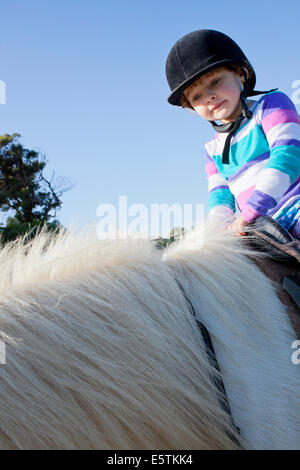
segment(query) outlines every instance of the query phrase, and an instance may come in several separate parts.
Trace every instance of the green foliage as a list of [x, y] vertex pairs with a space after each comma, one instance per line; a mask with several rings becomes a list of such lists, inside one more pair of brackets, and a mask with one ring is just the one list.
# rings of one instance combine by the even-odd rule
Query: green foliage
[[55, 229], [60, 223], [55, 219], [57, 210], [61, 208], [62, 202], [59, 197], [69, 188], [65, 188], [65, 181], [60, 179], [58, 186], [54, 187], [53, 182], [54, 174], [49, 182], [44, 176], [43, 171], [47, 163], [44, 156], [33, 150], [26, 149], [19, 143], [20, 135], [15, 133], [11, 135], [6, 134], [0, 137], [0, 211], [4, 214], [12, 215], [6, 219], [6, 226], [0, 226], [0, 232], [1, 238], [4, 243], [13, 239], [30, 231], [30, 237], [32, 237], [40, 227], [45, 226], [50, 230]]
[[40, 229], [46, 225], [48, 231], [56, 231], [60, 226], [59, 221], [48, 222], [45, 224], [41, 223], [37, 218], [30, 223], [20, 223], [17, 219], [13, 217], [9, 217], [6, 222], [6, 226], [0, 228], [1, 240], [2, 244], [12, 241], [27, 234], [27, 239], [28, 241], [32, 239]]
[[167, 247], [174, 242], [180, 239], [184, 234], [184, 228], [182, 227], [176, 227], [172, 229], [170, 233], [169, 238], [159, 238], [154, 240], [155, 244], [155, 246], [159, 249], [163, 249]]

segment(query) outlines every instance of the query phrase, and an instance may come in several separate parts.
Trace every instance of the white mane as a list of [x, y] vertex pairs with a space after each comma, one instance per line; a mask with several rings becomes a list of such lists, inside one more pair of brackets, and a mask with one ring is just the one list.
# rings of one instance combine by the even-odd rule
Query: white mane
[[176, 246], [171, 246], [164, 258], [167, 263], [172, 266], [196, 312], [196, 317], [205, 324], [210, 333], [224, 380], [234, 421], [241, 431], [249, 446], [256, 449], [300, 449], [300, 367], [292, 363], [292, 343], [296, 338], [287, 313], [278, 298], [271, 282], [249, 258], [245, 256], [247, 252], [239, 237], [233, 237], [228, 232], [212, 231], [212, 226], [207, 225], [202, 227], [201, 236], [196, 231]]
[[[174, 270], [199, 316], [209, 329], [223, 374], [235, 423], [241, 430], [241, 444], [247, 447], [266, 448], [284, 448], [289, 441], [292, 449], [299, 441], [299, 401], [294, 397], [299, 388], [295, 365], [290, 362], [290, 342], [295, 338], [284, 310], [274, 295], [273, 287], [256, 266], [246, 258], [237, 238], [217, 232], [208, 225], [204, 231], [169, 249], [161, 261], [161, 254], [150, 241], [138, 240], [100, 241], [90, 234], [73, 235], [69, 233], [52, 236], [42, 233], [28, 247], [19, 242], [3, 247], [0, 253], [1, 272], [0, 307], [0, 337], [6, 344], [7, 365], [0, 365], [0, 448], [125, 449], [228, 449], [237, 447], [229, 436], [235, 432], [221, 407], [210, 377], [211, 371], [198, 327], [173, 276]], [[278, 439], [274, 438], [273, 423], [279, 424]], [[274, 390], [262, 390], [265, 384], [272, 384]], [[260, 412], [263, 429], [255, 421]], [[274, 311], [269, 312], [265, 299]], [[253, 384], [246, 390], [250, 377]]]

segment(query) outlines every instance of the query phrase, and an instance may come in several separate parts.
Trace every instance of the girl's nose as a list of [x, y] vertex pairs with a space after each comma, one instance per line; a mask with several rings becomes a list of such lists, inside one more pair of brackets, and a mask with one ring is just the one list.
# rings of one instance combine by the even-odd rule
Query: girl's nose
[[212, 90], [208, 90], [206, 94], [206, 98], [205, 98], [207, 103], [211, 103], [210, 102], [215, 100], [216, 98], [215, 92]]

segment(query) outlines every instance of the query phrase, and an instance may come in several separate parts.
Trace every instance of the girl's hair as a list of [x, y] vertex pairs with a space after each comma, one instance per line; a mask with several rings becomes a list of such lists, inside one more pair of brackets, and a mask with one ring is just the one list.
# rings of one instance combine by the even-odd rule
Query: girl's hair
[[[211, 75], [215, 74], [218, 70], [222, 69], [226, 69], [227, 70], [232, 71], [238, 74], [242, 74], [242, 69], [243, 67], [247, 68], [249, 74], [248, 78], [252, 78], [254, 74], [253, 68], [252, 67], [249, 63], [248, 61], [245, 61], [241, 64], [231, 64], [222, 66], [215, 69], [211, 72], [207, 72], [209, 73], [207, 75], [211, 74]], [[181, 107], [185, 108], [189, 108], [193, 110], [193, 108], [186, 97], [185, 94], [186, 91], [190, 91], [193, 87], [197, 86], [202, 78], [203, 77], [200, 77], [194, 81], [188, 88], [186, 88], [182, 94], [181, 99]]]

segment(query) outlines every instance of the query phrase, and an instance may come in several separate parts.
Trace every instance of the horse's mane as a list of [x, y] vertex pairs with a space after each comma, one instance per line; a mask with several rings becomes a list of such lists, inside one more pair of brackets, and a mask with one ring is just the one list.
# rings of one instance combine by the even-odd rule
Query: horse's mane
[[245, 251], [237, 238], [216, 230], [214, 226], [206, 225], [200, 231], [194, 232], [182, 242], [166, 251], [163, 263], [161, 255], [152, 242], [145, 240], [99, 240], [91, 234], [59, 233], [55, 235], [41, 233], [27, 245], [20, 240], [5, 246], [1, 249], [0, 331], [6, 346], [7, 364], [0, 367], [0, 448], [55, 448], [194, 449], [228, 449], [237, 447], [231, 436], [235, 431], [219, 403], [217, 391], [211, 381], [211, 370], [198, 327], [173, 276], [174, 264], [184, 257], [192, 261], [193, 254], [198, 253], [197, 262], [203, 260], [203, 267], [221, 273], [236, 259], [235, 271], [252, 263], [244, 256]]
[[[198, 231], [193, 232], [175, 246], [171, 246], [164, 255], [164, 259], [173, 270], [183, 287], [187, 297], [194, 306], [196, 317], [203, 321], [210, 332], [225, 380], [235, 423], [242, 429], [243, 436], [257, 449], [298, 449], [300, 441], [300, 424], [299, 393], [300, 381], [299, 372], [291, 360], [291, 346], [296, 337], [286, 310], [276, 294], [277, 285], [271, 282], [251, 259], [260, 257], [262, 262], [268, 254], [253, 251], [248, 248], [251, 237], [236, 237], [229, 233], [216, 230], [210, 225], [203, 225], [199, 235]], [[255, 420], [250, 426], [251, 419]]]
[[143, 262], [151, 262], [154, 256], [159, 257], [159, 253], [149, 241], [141, 239], [130, 240], [99, 240], [92, 231], [85, 230], [81, 232], [76, 232], [61, 230], [55, 233], [42, 230], [38, 235], [28, 242], [27, 237], [22, 237], [3, 246], [0, 251], [0, 261], [1, 265], [0, 278], [0, 293], [6, 293], [16, 288], [27, 288], [36, 284], [40, 285], [49, 281], [60, 281], [71, 278], [83, 276], [87, 273], [96, 272], [102, 272], [117, 266], [128, 266]]
[[[22, 289], [52, 281], [59, 281], [76, 277], [83, 277], [86, 273], [101, 272], [118, 267], [128, 267], [143, 263], [148, 264], [161, 259], [161, 253], [155, 248], [155, 244], [149, 240], [139, 238], [99, 240], [94, 232], [86, 230], [79, 232], [61, 230], [55, 233], [42, 231], [28, 243], [26, 235], [1, 247], [0, 252], [0, 293], [6, 294], [17, 288]], [[254, 254], [241, 245], [237, 238], [219, 229], [212, 223], [206, 223], [187, 233], [183, 240], [179, 241], [163, 252], [165, 258], [176, 258], [184, 252], [184, 256], [191, 255], [196, 252], [201, 254], [200, 263], [202, 258], [206, 265], [206, 258], [213, 260], [221, 254], [223, 258], [228, 254], [230, 258], [243, 254]], [[261, 252], [257, 256], [263, 256]]]

